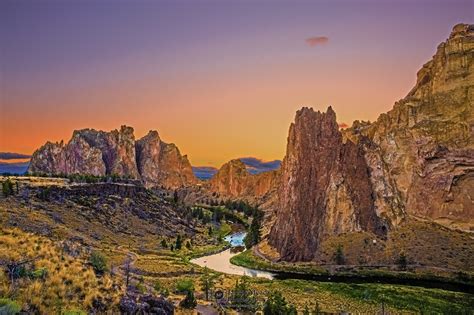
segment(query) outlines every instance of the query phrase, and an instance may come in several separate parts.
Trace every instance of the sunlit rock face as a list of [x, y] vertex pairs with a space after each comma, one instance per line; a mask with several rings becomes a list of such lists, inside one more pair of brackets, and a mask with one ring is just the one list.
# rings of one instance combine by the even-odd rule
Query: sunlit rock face
[[114, 130], [110, 132], [98, 131], [91, 129], [85, 129], [74, 132], [73, 138], [77, 136], [82, 138], [92, 147], [100, 150], [102, 154], [102, 158], [105, 164], [106, 170], [106, 174], [114, 174], [120, 176], [127, 176], [134, 179], [138, 179], [139, 175], [135, 159], [135, 142], [134, 131], [132, 127], [125, 126], [121, 126], [120, 130]]
[[287, 151], [282, 167], [282, 176], [276, 209], [276, 219], [269, 236], [269, 241], [278, 251], [283, 260], [304, 261], [313, 259], [317, 254], [319, 242], [327, 236], [348, 232], [362, 230], [374, 232], [383, 235], [411, 216], [422, 217], [445, 224], [460, 222], [469, 229], [474, 227], [474, 73], [473, 69], [474, 49], [474, 25], [459, 24], [455, 26], [448, 40], [439, 45], [433, 59], [424, 65], [417, 75], [417, 83], [405, 98], [396, 103], [391, 111], [381, 115], [374, 123], [357, 121], [348, 129], [338, 131], [335, 114], [330, 107], [326, 113], [315, 112], [307, 108], [298, 111], [289, 133]]
[[168, 188], [175, 188], [195, 184], [197, 180], [192, 172], [191, 166], [186, 156], [181, 155], [178, 148], [173, 144], [168, 144], [161, 141], [156, 131], [152, 131], [140, 140], [136, 141], [131, 127], [123, 126], [118, 130], [108, 132], [86, 129], [75, 131], [70, 141], [66, 144], [48, 142], [33, 154], [29, 168], [29, 173], [58, 174], [85, 174], [97, 176], [114, 175], [134, 179], [141, 179], [146, 187], [161, 186]]
[[381, 202], [377, 210], [382, 213], [388, 213], [387, 208], [401, 204], [408, 214], [435, 219], [447, 218], [451, 221], [463, 221], [472, 225], [474, 214], [474, 73], [473, 65], [474, 55], [474, 25], [459, 24], [455, 26], [448, 40], [439, 45], [433, 59], [424, 65], [417, 75], [416, 85], [405, 98], [396, 103], [392, 110], [382, 115], [373, 123], [355, 122], [352, 127], [344, 131], [344, 137], [364, 144], [365, 157], [371, 168], [372, 180], [377, 196], [385, 199], [385, 204]]
[[283, 161], [281, 184], [278, 191], [277, 219], [270, 233], [269, 243], [277, 248], [283, 260], [296, 261], [306, 261], [314, 258], [320, 242], [325, 236], [354, 231], [365, 230], [376, 232], [383, 232], [383, 226], [376, 215], [368, 167], [364, 158], [362, 148], [350, 141], [343, 143], [334, 112], [330, 106], [325, 114], [307, 107], [298, 111], [294, 122], [290, 127], [286, 155]]
[[169, 144], [164, 142], [160, 139], [157, 131], [150, 131], [147, 135], [136, 142], [137, 163], [139, 171], [143, 180], [148, 187], [160, 185], [170, 188], [174, 188], [188, 186], [198, 182], [194, 175], [190, 164], [186, 156], [182, 156], [178, 148], [173, 144]]
[[207, 186], [212, 192], [217, 192], [223, 197], [234, 199], [239, 198], [254, 201], [259, 200], [266, 195], [272, 193], [277, 186], [279, 178], [279, 171], [277, 170], [270, 171], [257, 174], [251, 174], [247, 169], [246, 165], [239, 159], [235, 159], [225, 163], [210, 180]]

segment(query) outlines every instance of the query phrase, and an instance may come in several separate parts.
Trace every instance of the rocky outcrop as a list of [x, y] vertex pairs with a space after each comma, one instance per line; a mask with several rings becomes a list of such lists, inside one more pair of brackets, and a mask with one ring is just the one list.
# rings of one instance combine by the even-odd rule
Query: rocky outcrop
[[191, 165], [186, 156], [182, 156], [178, 148], [173, 144], [169, 144], [164, 142], [160, 139], [157, 131], [150, 131], [147, 135], [136, 142], [137, 163], [139, 172], [147, 186], [154, 186], [161, 185], [172, 188], [184, 186], [197, 183], [197, 179], [194, 176]]
[[137, 167], [135, 157], [135, 142], [134, 131], [132, 127], [125, 126], [121, 126], [120, 130], [114, 130], [110, 132], [98, 131], [91, 129], [85, 129], [74, 132], [73, 139], [78, 136], [86, 141], [91, 147], [99, 149], [102, 154], [102, 158], [106, 168], [106, 174], [114, 174], [119, 176], [128, 177], [136, 179], [140, 177]]
[[320, 241], [327, 236], [347, 232], [363, 230], [383, 233], [383, 225], [376, 215], [368, 167], [364, 158], [362, 148], [350, 141], [343, 143], [334, 112], [330, 106], [326, 113], [316, 112], [309, 108], [304, 108], [298, 111], [294, 122], [290, 127], [286, 154], [282, 166], [282, 183], [278, 189], [277, 219], [270, 233], [269, 243], [278, 249], [282, 259], [292, 261], [307, 261], [315, 258]]
[[88, 174], [96, 176], [101, 176], [106, 174], [105, 162], [102, 159], [102, 154], [100, 150], [96, 148], [92, 148], [83, 138], [75, 134], [69, 143], [65, 146], [63, 142], [57, 143], [48, 142], [33, 154], [29, 168], [29, 173], [60, 174]]
[[474, 55], [474, 25], [459, 24], [455, 26], [448, 40], [439, 45], [433, 59], [424, 65], [417, 75], [416, 85], [405, 98], [396, 103], [392, 110], [382, 115], [373, 123], [355, 122], [352, 127], [344, 131], [345, 138], [364, 144], [364, 155], [371, 169], [373, 186], [380, 202], [377, 210], [381, 213], [389, 213], [391, 208], [401, 205], [408, 214], [434, 219], [445, 218], [456, 221], [472, 222], [474, 218], [474, 73], [473, 65]]
[[120, 301], [120, 310], [122, 314], [149, 314], [166, 315], [170, 315], [174, 314], [174, 306], [171, 302], [167, 300], [162, 296], [158, 297], [150, 295], [144, 295], [137, 292], [127, 292], [127, 294], [122, 297]]
[[247, 169], [246, 165], [239, 159], [235, 159], [224, 164], [214, 176], [209, 180], [208, 187], [212, 192], [216, 192], [223, 197], [234, 199], [233, 198], [256, 200], [260, 199], [267, 194], [276, 188], [279, 178], [279, 171], [277, 170], [259, 173], [260, 174], [251, 174]]
[[474, 53], [474, 25], [459, 24], [455, 26], [448, 40], [439, 46], [432, 60], [424, 65], [417, 75], [417, 83], [405, 98], [396, 103], [391, 111], [382, 115], [373, 123], [356, 121], [351, 127], [339, 132], [334, 113], [330, 107], [327, 113], [315, 112], [311, 109], [304, 108], [297, 113], [295, 123], [291, 125], [288, 140], [287, 153], [282, 165], [282, 177], [276, 209], [277, 218], [269, 236], [269, 243], [276, 248], [283, 260], [297, 261], [314, 259], [318, 253], [318, 245], [329, 236], [360, 230], [383, 234], [396, 226], [405, 219], [414, 216], [437, 221], [447, 219], [450, 224], [462, 222], [469, 229], [474, 227], [474, 75], [473, 67]]
[[62, 142], [58, 143], [48, 142], [33, 154], [28, 172], [56, 175], [83, 174], [98, 176], [111, 175], [134, 179], [141, 179], [147, 187], [160, 185], [169, 188], [174, 188], [193, 184], [197, 182], [192, 172], [191, 166], [186, 156], [182, 156], [175, 144], [168, 144], [161, 141], [156, 131], [152, 131], [140, 140], [136, 141], [131, 127], [123, 126], [118, 130], [108, 132], [86, 129], [74, 131], [72, 138], [66, 145]]

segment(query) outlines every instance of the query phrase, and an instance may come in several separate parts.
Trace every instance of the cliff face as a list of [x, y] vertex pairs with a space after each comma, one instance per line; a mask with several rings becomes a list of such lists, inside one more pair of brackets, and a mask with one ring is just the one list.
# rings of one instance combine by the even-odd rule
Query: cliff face
[[451, 223], [462, 223], [464, 227], [472, 229], [474, 220], [474, 75], [473, 67], [474, 52], [474, 25], [456, 25], [448, 40], [440, 45], [432, 60], [424, 65], [417, 75], [417, 83], [405, 98], [396, 103], [391, 111], [382, 115], [373, 123], [355, 121], [353, 126], [340, 132], [337, 127], [335, 115], [331, 108], [324, 114], [305, 108], [297, 112], [295, 123], [291, 125], [288, 140], [287, 153], [282, 165], [282, 182], [280, 186], [276, 211], [277, 218], [269, 236], [269, 243], [276, 248], [283, 260], [302, 261], [315, 259], [321, 240], [332, 235], [361, 230], [384, 234], [408, 217], [419, 216], [442, 223], [444, 219]]
[[278, 189], [277, 219], [270, 233], [269, 243], [278, 249], [282, 259], [291, 261], [310, 260], [314, 258], [320, 242], [326, 236], [347, 232], [363, 230], [383, 233], [384, 226], [376, 215], [368, 169], [361, 147], [349, 141], [343, 143], [334, 112], [330, 106], [326, 113], [314, 112], [313, 109], [304, 108], [297, 112], [294, 124], [290, 126], [286, 155], [282, 165], [282, 183]]
[[210, 190], [228, 198], [236, 198], [257, 200], [269, 193], [277, 187], [279, 176], [279, 170], [260, 173], [261, 174], [250, 174], [247, 169], [245, 164], [240, 159], [234, 159], [223, 165], [215, 175], [209, 181], [208, 186]]
[[396, 104], [392, 110], [382, 115], [373, 124], [356, 122], [352, 127], [344, 131], [345, 138], [364, 144], [364, 154], [372, 170], [379, 173], [382, 180], [373, 175], [373, 184], [378, 195], [386, 194], [392, 204], [401, 204], [408, 214], [426, 217], [432, 219], [446, 218], [450, 220], [472, 222], [474, 205], [474, 73], [473, 65], [474, 55], [474, 25], [462, 24], [455, 26], [448, 40], [439, 45], [433, 59], [424, 65], [417, 75], [417, 83], [407, 96]]
[[127, 176], [135, 179], [140, 178], [135, 160], [135, 140], [133, 127], [121, 126], [120, 130], [114, 130], [110, 132], [98, 131], [91, 129], [86, 129], [74, 132], [73, 139], [77, 137], [83, 139], [85, 143], [88, 143], [90, 147], [100, 150], [106, 170], [106, 174], [115, 174], [121, 176]]
[[159, 137], [158, 132], [154, 131], [150, 131], [147, 135], [136, 142], [137, 163], [139, 172], [147, 186], [153, 186], [162, 185], [173, 188], [198, 183], [194, 175], [190, 164], [186, 156], [182, 156], [178, 148], [173, 144], [168, 144], [162, 141]]
[[160, 185], [171, 188], [189, 185], [197, 182], [192, 172], [191, 166], [186, 156], [182, 156], [175, 145], [165, 143], [160, 140], [156, 131], [152, 131], [140, 140], [136, 141], [131, 127], [122, 126], [120, 130], [114, 130], [110, 132], [98, 131], [92, 129], [76, 130], [68, 144], [48, 142], [33, 154], [29, 169], [29, 173], [62, 174], [88, 174], [97, 176], [114, 175], [136, 179], [142, 179], [145, 185], [149, 187]]

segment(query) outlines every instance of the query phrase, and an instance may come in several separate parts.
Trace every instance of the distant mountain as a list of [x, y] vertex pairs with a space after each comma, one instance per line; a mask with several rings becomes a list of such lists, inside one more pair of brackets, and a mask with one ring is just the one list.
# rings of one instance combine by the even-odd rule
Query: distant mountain
[[31, 155], [23, 154], [19, 153], [7, 152], [0, 152], [0, 160], [6, 160], [23, 159], [27, 159], [31, 158]]
[[[245, 166], [246, 170], [251, 174], [259, 174], [265, 172], [276, 170], [280, 168], [281, 162], [280, 160], [266, 161], [253, 157], [244, 157], [242, 158], [238, 158]], [[202, 180], [208, 180], [212, 178], [218, 171], [218, 169], [214, 167], [208, 166], [197, 166], [193, 168], [194, 175], [198, 178]]]
[[257, 174], [278, 169], [281, 165], [281, 160], [266, 161], [253, 157], [246, 157], [244, 158], [240, 158], [241, 161], [245, 164], [248, 171], [252, 174]]
[[199, 179], [204, 180], [208, 180], [217, 173], [218, 169], [214, 167], [202, 166], [198, 167], [192, 167], [193, 172], [195, 176]]
[[0, 162], [0, 174], [8, 173], [13, 174], [25, 174], [28, 168], [29, 164], [29, 162], [11, 163]]

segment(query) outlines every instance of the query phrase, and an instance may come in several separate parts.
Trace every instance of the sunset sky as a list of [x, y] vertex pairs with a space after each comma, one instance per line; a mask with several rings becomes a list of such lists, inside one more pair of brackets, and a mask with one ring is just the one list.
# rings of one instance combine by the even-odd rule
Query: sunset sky
[[298, 107], [309, 106], [323, 110], [332, 104], [340, 122], [351, 124], [354, 119], [375, 120], [379, 114], [390, 109], [395, 101], [405, 96], [414, 84], [418, 69], [433, 56], [438, 44], [446, 39], [455, 23], [474, 23], [474, 0], [347, 1], [202, 1], [198, 0], [162, 1], [88, 1], [1, 0], [0, 5], [0, 152], [13, 152], [29, 154], [48, 140], [57, 141], [69, 139], [74, 129], [91, 128], [110, 130], [126, 124], [134, 127], [137, 138], [156, 128], [164, 141], [176, 143], [182, 152], [188, 155], [192, 164], [218, 166], [232, 158], [252, 155], [266, 160], [281, 159], [284, 155], [288, 128]]

